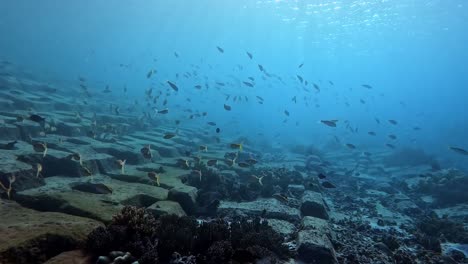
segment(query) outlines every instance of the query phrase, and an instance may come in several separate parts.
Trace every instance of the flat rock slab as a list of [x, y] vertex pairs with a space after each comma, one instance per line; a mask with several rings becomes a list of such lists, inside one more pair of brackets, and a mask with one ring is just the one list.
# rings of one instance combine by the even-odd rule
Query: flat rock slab
[[40, 212], [22, 207], [14, 202], [10, 202], [0, 201], [0, 209], [2, 216], [0, 223], [0, 263], [25, 263], [29, 264], [42, 263], [62, 252], [72, 250], [82, 245], [88, 234], [102, 223], [91, 219], [53, 212]]
[[[14, 199], [24, 206], [41, 211], [51, 211], [62, 212], [74, 215], [86, 217], [98, 220], [104, 222], [110, 222], [112, 216], [118, 213], [124, 205], [132, 205], [140, 207], [146, 207], [158, 201], [167, 199], [168, 195], [168, 191], [159, 187], [136, 183], [132, 184], [111, 179], [104, 176], [96, 176], [93, 180], [86, 178], [50, 177], [46, 179], [46, 185], [41, 187], [19, 192], [15, 195]], [[112, 194], [97, 194], [73, 190], [72, 186], [79, 183], [88, 182], [101, 183], [112, 189]]]
[[162, 215], [167, 214], [171, 215], [172, 214], [179, 216], [186, 216], [185, 212], [178, 202], [172, 201], [158, 201], [152, 205], [147, 208], [147, 210], [153, 214], [153, 215], [158, 216]]
[[283, 204], [275, 199], [272, 198], [268, 199], [260, 199], [250, 202], [243, 202], [239, 203], [235, 202], [228, 202], [222, 201], [218, 209], [218, 214], [222, 215], [222, 216], [234, 214], [239, 214], [249, 216], [262, 216], [262, 213], [267, 218], [283, 220], [291, 222], [298, 222], [301, 218], [299, 210], [288, 206]]
[[268, 225], [270, 226], [277, 232], [285, 237], [289, 237], [294, 233], [296, 229], [295, 225], [287, 221], [283, 220], [273, 219], [269, 219], [268, 221]]
[[312, 216], [320, 218], [327, 220], [329, 219], [329, 216], [322, 196], [321, 193], [316, 192], [312, 191], [306, 191], [302, 197], [302, 200], [300, 209], [303, 216]]
[[48, 260], [45, 264], [94, 264], [95, 262], [92, 257], [87, 255], [81, 250], [74, 250], [70, 251], [64, 252]]
[[333, 245], [330, 240], [331, 232], [327, 221], [315, 217], [305, 216], [302, 221], [302, 230], [298, 233], [296, 241], [297, 245], [298, 258], [307, 263], [334, 264], [338, 263]]

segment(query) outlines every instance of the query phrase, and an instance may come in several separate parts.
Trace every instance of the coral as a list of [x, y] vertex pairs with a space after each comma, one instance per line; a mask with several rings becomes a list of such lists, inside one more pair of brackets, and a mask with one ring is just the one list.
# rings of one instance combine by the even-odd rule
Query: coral
[[126, 226], [129, 230], [131, 232], [145, 236], [153, 234], [157, 225], [156, 219], [143, 208], [138, 208], [131, 206], [125, 206], [120, 213], [114, 216], [112, 221], [112, 225], [117, 225]]
[[228, 241], [217, 241], [210, 246], [207, 251], [207, 263], [213, 264], [222, 263], [229, 263], [234, 253], [234, 251], [230, 242]]
[[113, 235], [110, 231], [103, 227], [98, 227], [89, 234], [86, 243], [86, 250], [87, 250], [96, 254], [97, 255], [106, 255], [112, 250], [113, 250], [114, 243], [113, 239], [114, 237]]
[[463, 243], [465, 244], [468, 243], [468, 231], [464, 229], [463, 223], [453, 221], [446, 218], [440, 218], [434, 214], [424, 218], [417, 223], [417, 227], [418, 231], [424, 235], [436, 238], [444, 238], [450, 242]]
[[[193, 263], [195, 255], [200, 262], [215, 263], [228, 263], [232, 260], [240, 261], [247, 258], [250, 263], [260, 259], [266, 259], [273, 263], [277, 260], [291, 257], [292, 255], [287, 246], [283, 244], [284, 240], [282, 236], [275, 232], [267, 223], [259, 218], [252, 220], [248, 220], [244, 218], [234, 219], [231, 223], [221, 219], [199, 222], [194, 217], [179, 217], [175, 215], [163, 215], [156, 219], [148, 214], [144, 209], [138, 209], [134, 207], [125, 207], [106, 228], [100, 227], [91, 232], [88, 237], [86, 249], [95, 256], [106, 255], [113, 250], [126, 251], [138, 258], [140, 263], [157, 263], [161, 262], [180, 263]], [[173, 254], [178, 251], [178, 255]]]

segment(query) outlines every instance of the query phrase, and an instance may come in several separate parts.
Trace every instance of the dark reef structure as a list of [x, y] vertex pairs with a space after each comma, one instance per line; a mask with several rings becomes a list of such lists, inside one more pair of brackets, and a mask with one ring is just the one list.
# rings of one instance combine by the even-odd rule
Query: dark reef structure
[[127, 252], [127, 258], [137, 260], [140, 264], [169, 263], [205, 263], [251, 263], [261, 259], [265, 260], [269, 263], [278, 263], [283, 260], [293, 257], [293, 252], [284, 244], [284, 238], [270, 227], [267, 222], [258, 218], [250, 220], [243, 218], [234, 219], [230, 222], [220, 219], [203, 222], [198, 221], [191, 217], [180, 217], [173, 215], [163, 215], [156, 219], [144, 209], [127, 206], [118, 214], [108, 226], [97, 228], [88, 235], [86, 250], [97, 258], [108, 258], [116, 252]]
[[450, 206], [458, 204], [468, 204], [468, 176], [458, 170], [450, 169], [448, 170], [443, 170], [437, 173], [434, 173], [420, 181], [416, 186], [414, 190], [416, 194], [424, 194], [433, 195], [435, 199], [435, 206]]

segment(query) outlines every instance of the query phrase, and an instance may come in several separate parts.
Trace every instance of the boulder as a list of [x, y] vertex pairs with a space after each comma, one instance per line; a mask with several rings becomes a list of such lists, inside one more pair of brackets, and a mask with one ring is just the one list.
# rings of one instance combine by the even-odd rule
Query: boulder
[[316, 192], [312, 191], [306, 191], [303, 196], [302, 198], [301, 205], [300, 209], [303, 216], [311, 216], [321, 218], [326, 220], [330, 219], [324, 202], [321, 193]]
[[173, 188], [169, 191], [168, 198], [170, 200], [178, 202], [182, 207], [184, 211], [188, 214], [192, 214], [196, 212], [196, 201], [198, 193], [198, 189], [194, 187], [185, 185], [181, 185]]
[[158, 201], [146, 209], [154, 215], [157, 216], [165, 214], [173, 214], [179, 216], [185, 216], [186, 214], [178, 202], [172, 201]]
[[327, 221], [315, 217], [305, 216], [302, 221], [302, 230], [298, 233], [296, 241], [299, 260], [309, 263], [332, 264], [338, 263], [334, 249], [329, 237], [332, 236]]

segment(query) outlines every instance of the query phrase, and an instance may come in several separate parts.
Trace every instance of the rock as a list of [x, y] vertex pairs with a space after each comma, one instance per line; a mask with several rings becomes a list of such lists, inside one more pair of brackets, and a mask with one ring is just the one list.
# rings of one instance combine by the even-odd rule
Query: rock
[[302, 225], [303, 229], [298, 233], [296, 241], [297, 245], [298, 258], [302, 261], [308, 263], [333, 264], [338, 263], [333, 246], [329, 238], [331, 234], [328, 224], [325, 220], [315, 217], [305, 216], [302, 221]]
[[92, 264], [96, 263], [92, 260], [92, 256], [90, 256], [86, 255], [83, 251], [79, 250], [73, 250], [71, 251], [67, 251], [60, 254], [50, 259], [46, 262], [43, 264], [67, 264], [71, 263], [76, 264]]
[[222, 216], [226, 216], [234, 214], [240, 215], [251, 216], [262, 216], [264, 213], [264, 217], [269, 218], [283, 220], [291, 222], [297, 222], [301, 219], [299, 210], [288, 206], [283, 204], [277, 200], [273, 198], [267, 199], [260, 199], [250, 202], [240, 202], [242, 203], [222, 201], [218, 209], [218, 214]]
[[20, 133], [19, 129], [15, 126], [8, 124], [0, 124], [0, 135], [2, 135], [1, 139], [4, 140], [16, 140], [16, 139], [20, 138]]
[[153, 214], [153, 215], [157, 216], [165, 214], [173, 214], [179, 216], [186, 216], [185, 212], [182, 208], [179, 203], [172, 201], [159, 201], [148, 207], [147, 210]]
[[284, 236], [287, 237], [291, 236], [295, 231], [296, 230], [295, 225], [289, 222], [283, 220], [273, 219], [268, 219], [268, 225], [272, 227], [275, 231]]
[[197, 188], [191, 186], [183, 185], [184, 186], [180, 186], [173, 188], [169, 191], [168, 198], [170, 200], [178, 202], [186, 213], [190, 215], [196, 212], [196, 202], [198, 190]]
[[96, 259], [96, 264], [111, 264], [112, 262], [111, 258], [110, 258], [106, 256], [99, 256], [97, 260]]
[[97, 221], [85, 218], [52, 212], [40, 212], [22, 207], [14, 202], [8, 202], [0, 201], [0, 209], [2, 216], [0, 223], [0, 263], [25, 263], [30, 264], [39, 263], [43, 263], [50, 258], [66, 251], [72, 250], [80, 246], [85, 240], [89, 232], [103, 224]]
[[288, 186], [288, 191], [292, 194], [297, 197], [301, 197], [303, 194], [305, 190], [305, 189], [304, 185], [298, 185], [300, 184], [295, 185], [291, 184], [289, 185]]
[[320, 218], [327, 220], [329, 219], [329, 216], [322, 196], [320, 193], [311, 191], [306, 191], [303, 196], [300, 209], [303, 216], [312, 216]]
[[109, 257], [112, 259], [114, 259], [120, 256], [124, 256], [125, 254], [125, 252], [121, 251], [112, 251], [109, 253]]

